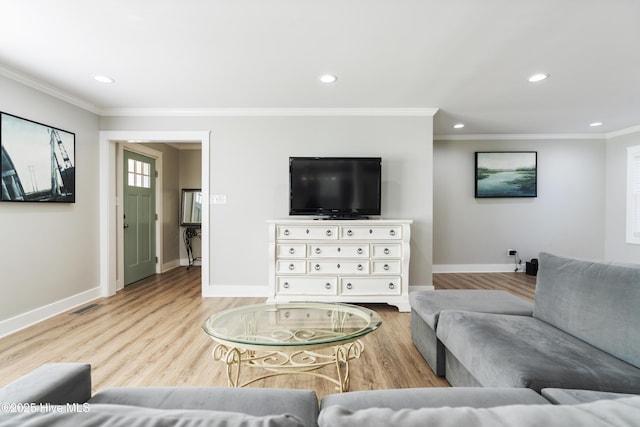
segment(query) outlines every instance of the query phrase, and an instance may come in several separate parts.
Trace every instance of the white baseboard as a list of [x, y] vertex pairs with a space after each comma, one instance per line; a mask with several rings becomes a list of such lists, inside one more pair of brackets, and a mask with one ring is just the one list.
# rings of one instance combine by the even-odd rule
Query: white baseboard
[[74, 308], [88, 303], [102, 296], [100, 286], [64, 299], [13, 317], [0, 322], [0, 338], [11, 334], [62, 313]]
[[[490, 272], [514, 272], [515, 268], [515, 264], [442, 264], [440, 265], [433, 265], [432, 270], [433, 273], [467, 273]], [[525, 268], [525, 265], [520, 265], [518, 272], [524, 272]]]
[[269, 291], [267, 286], [236, 285], [210, 285], [203, 288], [202, 296], [205, 297], [268, 297]]
[[[179, 261], [179, 265], [185, 267], [189, 265], [189, 263], [188, 259], [180, 259]], [[202, 265], [202, 261], [199, 259], [194, 261], [194, 266], [200, 266]]]
[[409, 293], [417, 291], [431, 291], [435, 290], [434, 286], [432, 285], [421, 285], [411, 286], [410, 284], [408, 291], [409, 291]]
[[177, 259], [172, 261], [162, 264], [161, 269], [161, 273], [165, 273], [173, 269], [177, 268], [181, 266], [181, 260]]

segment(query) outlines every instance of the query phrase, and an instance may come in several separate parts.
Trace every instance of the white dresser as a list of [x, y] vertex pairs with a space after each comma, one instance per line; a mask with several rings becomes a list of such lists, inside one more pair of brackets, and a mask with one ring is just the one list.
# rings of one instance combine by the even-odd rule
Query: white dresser
[[268, 222], [269, 234], [269, 302], [307, 301], [368, 303], [387, 303], [398, 307], [399, 311], [410, 312], [408, 295], [410, 246], [410, 230], [411, 220], [272, 220]]

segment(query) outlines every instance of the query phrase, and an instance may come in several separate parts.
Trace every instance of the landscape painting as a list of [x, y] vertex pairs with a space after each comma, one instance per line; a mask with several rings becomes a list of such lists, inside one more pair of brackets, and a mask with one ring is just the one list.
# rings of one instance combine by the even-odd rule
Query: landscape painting
[[5, 113], [0, 113], [0, 159], [1, 185], [0, 201], [21, 202], [75, 202], [75, 134]]
[[530, 197], [537, 197], [537, 152], [476, 152], [476, 164], [475, 197], [480, 198]]

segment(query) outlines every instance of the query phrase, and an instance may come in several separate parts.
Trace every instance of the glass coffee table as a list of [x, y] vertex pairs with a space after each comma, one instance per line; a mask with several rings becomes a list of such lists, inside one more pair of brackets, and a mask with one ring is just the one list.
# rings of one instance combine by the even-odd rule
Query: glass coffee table
[[[227, 364], [228, 386], [242, 387], [259, 380], [278, 375], [303, 374], [319, 377], [333, 382], [341, 393], [349, 390], [349, 361], [360, 357], [365, 347], [359, 339], [381, 326], [382, 319], [375, 311], [355, 305], [334, 303], [279, 303], [244, 306], [223, 311], [208, 318], [203, 325], [204, 331], [217, 343], [212, 352], [213, 359]], [[240, 383], [241, 370], [245, 367], [263, 369], [268, 372]], [[337, 378], [317, 372], [322, 367], [335, 365]]]

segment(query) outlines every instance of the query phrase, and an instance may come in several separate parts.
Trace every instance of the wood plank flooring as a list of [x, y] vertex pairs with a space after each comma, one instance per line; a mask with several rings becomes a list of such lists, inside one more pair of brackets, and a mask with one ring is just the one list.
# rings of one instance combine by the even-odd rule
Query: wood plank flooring
[[[264, 298], [201, 298], [200, 268], [178, 268], [162, 275], [154, 276], [129, 286], [115, 295], [95, 301], [96, 306], [80, 314], [64, 313], [0, 340], [0, 387], [46, 362], [82, 362], [92, 364], [93, 392], [111, 386], [226, 386], [226, 371], [222, 364], [211, 359], [213, 343], [200, 326], [211, 314], [235, 306], [264, 302]], [[396, 308], [381, 304], [366, 305], [379, 312], [383, 319], [383, 327], [363, 338], [365, 350], [361, 358], [351, 363], [351, 390], [449, 386], [445, 379], [435, 376], [412, 343], [410, 332], [410, 313], [398, 313]], [[536, 278], [519, 273], [476, 273], [472, 274], [434, 274], [435, 289], [503, 289], [525, 299], [532, 300]], [[254, 383], [251, 387], [283, 387], [315, 389], [319, 397], [335, 392], [335, 386], [327, 381], [303, 375], [274, 377]]]

